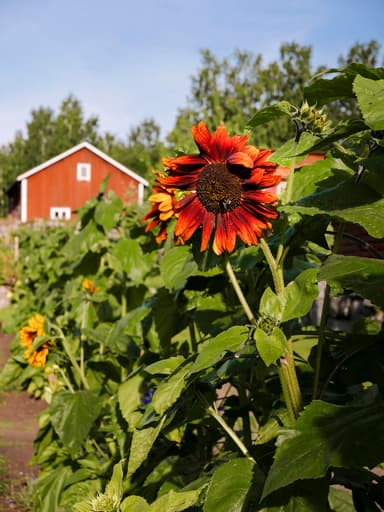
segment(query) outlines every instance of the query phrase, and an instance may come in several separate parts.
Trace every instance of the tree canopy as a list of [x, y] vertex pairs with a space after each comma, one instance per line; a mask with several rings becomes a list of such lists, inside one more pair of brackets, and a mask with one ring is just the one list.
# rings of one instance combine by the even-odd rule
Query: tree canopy
[[[229, 132], [243, 133], [248, 122], [256, 111], [284, 99], [293, 104], [300, 106], [303, 100], [303, 90], [313, 75], [325, 70], [324, 65], [313, 70], [311, 65], [312, 51], [311, 46], [303, 46], [293, 42], [283, 44], [280, 49], [279, 58], [275, 61], [265, 64], [262, 55], [243, 50], [235, 50], [231, 56], [220, 59], [208, 49], [201, 50], [201, 65], [191, 79], [191, 89], [185, 105], [179, 109], [174, 127], [163, 141], [160, 135], [160, 127], [153, 118], [145, 119], [138, 125], [131, 128], [124, 141], [111, 133], [100, 133], [98, 116], [86, 117], [79, 99], [72, 95], [64, 99], [57, 114], [49, 107], [41, 106], [32, 110], [30, 120], [26, 122], [25, 136], [20, 130], [10, 143], [0, 148], [0, 215], [6, 215], [7, 202], [5, 192], [19, 174], [35, 166], [85, 140], [91, 143], [145, 178], [152, 179], [151, 169], [161, 167], [161, 158], [168, 150], [195, 151], [190, 135], [192, 126], [203, 119], [212, 130], [224, 122]], [[287, 117], [258, 127], [250, 135], [250, 142], [256, 145], [276, 148], [293, 135], [293, 125]], [[358, 43], [349, 49], [346, 55], [338, 57], [341, 68], [353, 62], [373, 67], [384, 64], [384, 59], [380, 57], [380, 46], [375, 40], [365, 44]], [[339, 120], [341, 116], [355, 117], [360, 115], [354, 100], [347, 99], [327, 108], [331, 119]]]

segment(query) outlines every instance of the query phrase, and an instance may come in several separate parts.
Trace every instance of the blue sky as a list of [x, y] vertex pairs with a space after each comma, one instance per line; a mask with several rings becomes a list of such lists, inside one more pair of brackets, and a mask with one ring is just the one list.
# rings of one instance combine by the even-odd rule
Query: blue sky
[[23, 130], [32, 110], [40, 106], [49, 106], [57, 112], [61, 101], [72, 92], [81, 102], [86, 116], [93, 114], [99, 117], [101, 131], [109, 131], [124, 139], [131, 127], [152, 116], [162, 128], [163, 137], [173, 126], [178, 108], [185, 106], [190, 89], [190, 79], [200, 66], [200, 49], [208, 48], [219, 58], [231, 55], [236, 48], [262, 54], [264, 63], [276, 60], [281, 43], [295, 41], [302, 45], [312, 45], [312, 65], [336, 66], [339, 54], [345, 54], [353, 44], [375, 39], [381, 43], [384, 54], [384, 0], [378, 0], [235, 0], [0, 0], [0, 144], [11, 142], [17, 129]]

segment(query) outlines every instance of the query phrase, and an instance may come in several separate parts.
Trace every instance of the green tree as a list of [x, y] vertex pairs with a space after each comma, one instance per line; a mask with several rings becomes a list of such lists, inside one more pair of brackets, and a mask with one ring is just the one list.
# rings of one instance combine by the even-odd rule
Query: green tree
[[[220, 60], [216, 58], [210, 50], [202, 50], [201, 55], [201, 66], [191, 80], [191, 90], [186, 107], [179, 110], [174, 128], [166, 139], [174, 148], [189, 152], [194, 149], [190, 140], [191, 126], [204, 118], [210, 128], [215, 129], [219, 123], [224, 122], [230, 132], [242, 132], [255, 111], [283, 100], [299, 106], [303, 100], [303, 90], [313, 76], [325, 70], [325, 65], [312, 70], [311, 59], [312, 51], [310, 46], [301, 46], [294, 42], [281, 45], [279, 59], [264, 66], [262, 55], [244, 51], [236, 50], [233, 55]], [[265, 126], [258, 127], [251, 133], [250, 142], [259, 146], [277, 147], [292, 136], [292, 124], [290, 120], [282, 118]], [[352, 62], [360, 63], [370, 67], [376, 66], [379, 61], [380, 46], [375, 40], [365, 44], [358, 43], [348, 50], [347, 56], [340, 56], [339, 64], [342, 68]], [[349, 100], [341, 104], [340, 100], [336, 105], [329, 107], [330, 116], [336, 121], [359, 114], [354, 101]]]

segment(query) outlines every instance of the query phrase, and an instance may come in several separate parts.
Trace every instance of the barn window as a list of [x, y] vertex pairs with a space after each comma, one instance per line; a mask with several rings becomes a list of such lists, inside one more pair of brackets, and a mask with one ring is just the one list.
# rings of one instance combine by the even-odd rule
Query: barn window
[[67, 207], [51, 207], [50, 210], [50, 219], [55, 220], [69, 220], [71, 217], [71, 208]]
[[77, 180], [80, 181], [91, 181], [91, 164], [89, 163], [78, 163], [77, 166]]

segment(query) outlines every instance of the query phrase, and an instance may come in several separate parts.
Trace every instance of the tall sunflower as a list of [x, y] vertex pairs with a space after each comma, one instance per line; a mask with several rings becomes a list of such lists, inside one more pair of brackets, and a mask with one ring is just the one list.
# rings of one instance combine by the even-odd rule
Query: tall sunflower
[[270, 219], [276, 219], [278, 215], [273, 207], [277, 201], [277, 196], [266, 189], [279, 183], [281, 177], [275, 174], [276, 164], [267, 160], [273, 152], [269, 150], [259, 150], [255, 146], [247, 144], [248, 136], [230, 136], [222, 124], [212, 135], [204, 122], [200, 122], [191, 129], [195, 142], [199, 150], [198, 154], [181, 156], [173, 158], [163, 158], [162, 162], [168, 171], [168, 176], [156, 179], [166, 189], [176, 188], [189, 193], [176, 204], [175, 210], [178, 218], [174, 234], [183, 242], [189, 240], [198, 228], [202, 227], [201, 244], [201, 252], [208, 248], [209, 241], [213, 235], [212, 249], [217, 255], [234, 250], [237, 236], [247, 245], [256, 245], [266, 229], [271, 229]]

